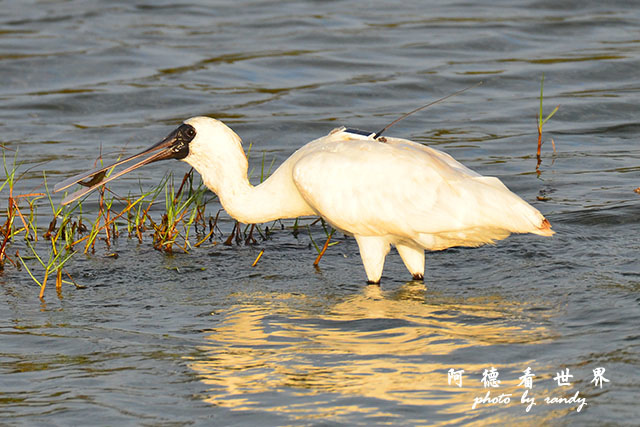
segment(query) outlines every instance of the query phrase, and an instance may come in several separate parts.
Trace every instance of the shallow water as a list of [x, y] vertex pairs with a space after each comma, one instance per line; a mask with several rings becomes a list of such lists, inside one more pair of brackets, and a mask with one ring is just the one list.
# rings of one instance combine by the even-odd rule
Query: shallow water
[[[546, 215], [557, 233], [552, 239], [516, 235], [493, 246], [428, 253], [425, 283], [410, 282], [398, 254], [388, 256], [381, 287], [366, 285], [355, 241], [339, 236], [316, 270], [311, 266], [316, 254], [307, 234], [277, 229], [271, 239], [252, 246], [211, 246], [171, 256], [153, 250], [151, 244], [121, 238], [110, 252], [104, 246], [91, 256], [76, 255], [67, 269], [86, 289], [48, 289], [44, 303], [25, 272], [9, 268], [0, 274], [0, 423], [13, 425], [124, 424], [278, 425], [463, 424], [633, 424], [637, 418], [640, 268], [639, 196], [632, 190], [640, 185], [639, 110], [640, 7], [634, 2], [493, 2], [490, 7], [461, 2], [311, 2], [246, 2], [228, 5], [199, 1], [142, 3], [85, 1], [4, 2], [0, 19], [0, 142], [30, 168], [15, 190], [18, 195], [41, 190], [43, 169], [52, 183], [90, 167], [101, 147], [106, 158], [141, 149], [161, 138], [187, 117], [205, 114], [222, 119], [253, 147], [252, 163], [259, 171], [262, 154], [278, 163], [304, 143], [342, 124], [376, 131], [403, 112], [482, 80], [482, 86], [407, 119], [387, 132], [443, 149], [476, 171], [497, 177]], [[115, 181], [112, 188], [121, 194], [160, 179], [168, 169], [180, 175], [188, 169], [180, 162], [166, 162]], [[559, 112], [546, 124], [541, 175], [535, 175], [536, 120], [541, 73], [545, 73], [545, 113], [560, 103]], [[527, 413], [519, 378], [528, 366], [535, 375], [531, 392], [537, 403]], [[544, 397], [569, 398], [577, 391], [587, 404], [577, 413], [577, 403], [545, 404]], [[481, 382], [483, 371], [492, 367], [499, 371], [500, 387], [488, 389]], [[489, 390], [492, 397], [511, 393], [510, 404], [472, 404]], [[447, 382], [450, 368], [463, 369], [462, 387]], [[598, 366], [606, 368], [602, 389], [590, 383]], [[562, 387], [552, 378], [569, 368], [571, 386]], [[85, 202], [85, 213], [96, 209], [96, 196]], [[249, 267], [261, 248], [266, 253], [255, 268]], [[220, 228], [228, 234], [233, 224], [226, 216]], [[315, 226], [313, 237], [322, 242], [324, 232]], [[215, 200], [207, 210], [217, 212]]]

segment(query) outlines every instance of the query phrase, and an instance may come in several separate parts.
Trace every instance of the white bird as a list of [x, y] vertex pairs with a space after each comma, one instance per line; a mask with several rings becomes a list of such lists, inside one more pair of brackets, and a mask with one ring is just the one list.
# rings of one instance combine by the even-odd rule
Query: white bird
[[[505, 238], [511, 233], [532, 233], [543, 236], [553, 236], [550, 224], [540, 212], [512, 192], [497, 178], [483, 176], [469, 169], [444, 152], [407, 140], [341, 127], [297, 150], [263, 183], [253, 187], [247, 176], [248, 164], [240, 137], [220, 121], [207, 117], [195, 117], [187, 120], [161, 142], [138, 154], [109, 166], [83, 173], [58, 184], [53, 191], [60, 191], [82, 180], [93, 177], [86, 187], [64, 199], [62, 204], [67, 204], [94, 189], [142, 165], [164, 159], [175, 158], [186, 162], [200, 173], [206, 186], [218, 195], [220, 202], [229, 215], [242, 223], [251, 224], [304, 216], [320, 216], [336, 229], [355, 237], [369, 283], [380, 283], [385, 257], [394, 245], [415, 280], [424, 278], [425, 250], [440, 250], [455, 246], [478, 246]], [[104, 180], [104, 171], [151, 153], [151, 155]]]

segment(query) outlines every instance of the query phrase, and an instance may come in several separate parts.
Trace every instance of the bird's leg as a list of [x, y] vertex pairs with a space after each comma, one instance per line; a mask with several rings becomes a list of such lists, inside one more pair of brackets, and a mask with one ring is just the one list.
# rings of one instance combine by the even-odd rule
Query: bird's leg
[[232, 246], [233, 239], [236, 235], [236, 232], [240, 233], [239, 232], [239, 223], [240, 222], [236, 221], [230, 235], [224, 243], [224, 245], [228, 246]]
[[355, 236], [357, 242], [359, 247], [360, 253], [368, 280], [368, 283], [375, 284], [380, 283], [385, 258], [390, 249], [389, 243], [383, 238], [375, 236]]
[[422, 280], [424, 277], [424, 268], [425, 263], [424, 250], [416, 246], [410, 246], [402, 244], [396, 244], [396, 248], [404, 263], [407, 268], [412, 275], [414, 280]]
[[251, 224], [249, 235], [245, 240], [245, 245], [252, 244], [257, 244], [257, 242], [255, 238], [253, 236], [253, 232], [255, 228], [255, 224]]

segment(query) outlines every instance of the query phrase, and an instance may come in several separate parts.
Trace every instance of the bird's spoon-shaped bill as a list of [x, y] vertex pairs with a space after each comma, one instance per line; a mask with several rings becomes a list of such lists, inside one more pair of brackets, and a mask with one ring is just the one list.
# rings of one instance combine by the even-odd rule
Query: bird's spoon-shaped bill
[[[158, 161], [173, 158], [180, 158], [180, 148], [179, 143], [181, 142], [180, 133], [182, 126], [158, 143], [134, 155], [106, 166], [99, 167], [76, 175], [65, 180], [54, 186], [54, 193], [68, 188], [77, 183], [83, 185], [84, 187], [73, 193], [65, 197], [62, 201], [62, 205], [66, 205], [89, 193], [100, 186], [104, 185], [113, 180], [144, 165]], [[130, 162], [143, 156], [148, 156], [118, 172], [106, 177], [108, 171], [116, 167]], [[82, 182], [86, 180], [89, 182]]]

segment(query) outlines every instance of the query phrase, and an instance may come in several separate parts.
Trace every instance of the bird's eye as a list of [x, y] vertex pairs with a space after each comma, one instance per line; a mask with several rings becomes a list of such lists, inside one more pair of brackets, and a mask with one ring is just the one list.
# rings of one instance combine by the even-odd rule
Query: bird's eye
[[196, 133], [194, 129], [192, 127], [188, 127], [185, 132], [185, 134], [189, 139], [193, 139], [194, 138]]

